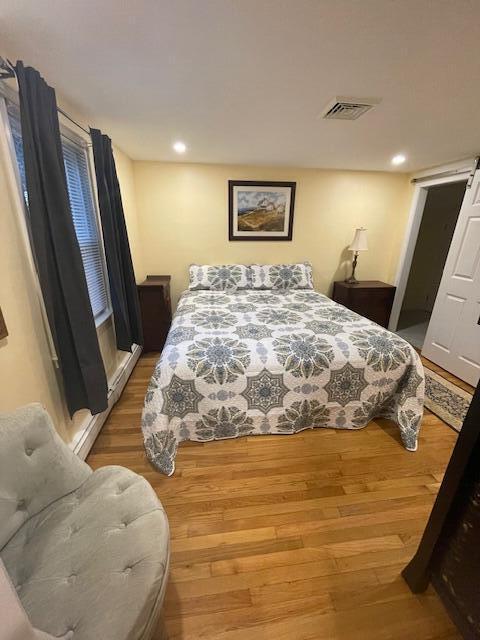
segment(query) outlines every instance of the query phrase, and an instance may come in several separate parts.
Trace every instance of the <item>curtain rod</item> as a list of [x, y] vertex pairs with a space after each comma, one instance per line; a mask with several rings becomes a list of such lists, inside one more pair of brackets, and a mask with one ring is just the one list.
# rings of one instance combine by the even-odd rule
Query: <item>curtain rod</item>
[[[0, 80], [6, 80], [12, 78], [16, 78], [16, 74], [14, 66], [9, 60], [4, 58], [0, 56]], [[90, 136], [90, 130], [87, 129], [80, 124], [61, 108], [57, 106], [57, 111], [70, 121], [73, 124]]]
[[62, 109], [57, 105], [57, 111], [60, 113], [72, 123], [82, 130], [88, 135], [90, 136], [90, 130], [85, 128], [77, 122]]

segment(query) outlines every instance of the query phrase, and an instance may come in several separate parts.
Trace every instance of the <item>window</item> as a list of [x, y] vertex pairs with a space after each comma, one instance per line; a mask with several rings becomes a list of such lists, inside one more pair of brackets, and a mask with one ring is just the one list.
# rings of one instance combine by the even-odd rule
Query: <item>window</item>
[[108, 306], [107, 289], [104, 268], [104, 257], [99, 238], [99, 233], [95, 211], [86, 150], [69, 139], [62, 137], [62, 144], [65, 168], [72, 215], [75, 229], [81, 252], [93, 314], [96, 318], [102, 315]]
[[[61, 138], [69, 197], [74, 226], [82, 258], [92, 310], [97, 325], [101, 323], [109, 312], [109, 303], [103, 251], [97, 220], [87, 149], [79, 142], [75, 141], [62, 133]], [[19, 110], [17, 106], [11, 102], [7, 102], [7, 109], [19, 172], [22, 191], [28, 207], [28, 202]]]

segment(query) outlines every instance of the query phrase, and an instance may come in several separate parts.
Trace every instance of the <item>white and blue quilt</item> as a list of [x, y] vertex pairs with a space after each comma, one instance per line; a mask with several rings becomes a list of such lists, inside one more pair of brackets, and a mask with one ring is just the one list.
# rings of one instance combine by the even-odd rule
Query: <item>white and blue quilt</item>
[[182, 295], [163, 351], [154, 371], [145, 399], [142, 426], [147, 456], [156, 468], [167, 475], [173, 475], [178, 444], [186, 439], [201, 442], [258, 434], [293, 434], [308, 428], [360, 429], [379, 416], [389, 418], [397, 424], [404, 447], [414, 452], [423, 411], [424, 375], [420, 358], [411, 345], [392, 333], [312, 290], [285, 290], [186, 291]]

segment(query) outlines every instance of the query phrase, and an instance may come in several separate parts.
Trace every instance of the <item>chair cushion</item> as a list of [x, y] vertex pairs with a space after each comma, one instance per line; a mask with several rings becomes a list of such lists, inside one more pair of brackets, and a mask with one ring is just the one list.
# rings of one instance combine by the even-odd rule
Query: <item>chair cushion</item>
[[0, 413], [0, 550], [23, 524], [30, 517], [35, 515], [49, 504], [80, 486], [92, 473], [91, 469], [66, 446], [56, 432], [48, 414], [40, 404], [34, 403], [8, 413]]
[[151, 624], [152, 611], [157, 611], [167, 574], [169, 551], [169, 534], [167, 517], [154, 491], [145, 479], [122, 467], [104, 467], [91, 474], [81, 487], [53, 503], [25, 523], [3, 549], [1, 555], [23, 605], [33, 625], [55, 636], [61, 636], [73, 630], [72, 639], [89, 640], [100, 638], [106, 640], [139, 639]]

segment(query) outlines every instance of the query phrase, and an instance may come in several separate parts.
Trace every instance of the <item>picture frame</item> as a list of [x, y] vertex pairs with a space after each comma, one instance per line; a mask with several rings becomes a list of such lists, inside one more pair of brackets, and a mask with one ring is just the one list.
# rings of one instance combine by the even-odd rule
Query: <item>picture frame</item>
[[228, 200], [229, 210], [229, 241], [292, 241], [293, 228], [296, 182], [228, 180], [229, 194]]
[[8, 332], [1, 308], [0, 309], [0, 341], [8, 336]]

